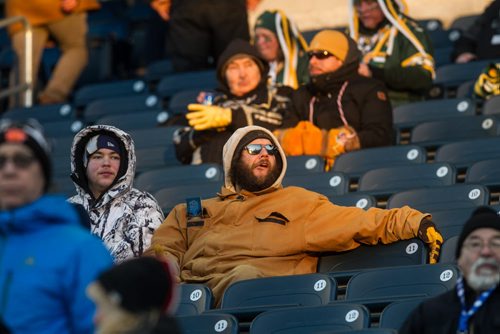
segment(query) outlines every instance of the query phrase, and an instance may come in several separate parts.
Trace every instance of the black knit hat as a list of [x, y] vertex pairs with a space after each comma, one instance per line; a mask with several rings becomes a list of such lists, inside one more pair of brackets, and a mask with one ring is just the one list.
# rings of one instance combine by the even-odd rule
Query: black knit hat
[[34, 155], [41, 165], [45, 179], [44, 192], [46, 192], [50, 185], [52, 173], [51, 154], [51, 148], [48, 140], [44, 135], [42, 126], [34, 119], [30, 119], [20, 122], [15, 122], [9, 119], [3, 119], [0, 124], [0, 144], [7, 142], [8, 143], [16, 143], [23, 144], [30, 148]]
[[175, 302], [175, 281], [171, 266], [167, 263], [152, 257], [142, 257], [128, 260], [113, 267], [102, 273], [97, 279], [108, 295], [116, 296], [117, 302], [122, 308], [131, 312], [136, 312], [147, 311], [157, 309], [163, 312], [170, 310]]
[[470, 233], [471, 234], [474, 230], [481, 228], [490, 228], [495, 229], [500, 231], [500, 218], [496, 211], [487, 206], [483, 206], [478, 208], [473, 212], [471, 216], [465, 224], [460, 235], [457, 243], [456, 252], [456, 256], [457, 260], [460, 257], [461, 251], [464, 241]]

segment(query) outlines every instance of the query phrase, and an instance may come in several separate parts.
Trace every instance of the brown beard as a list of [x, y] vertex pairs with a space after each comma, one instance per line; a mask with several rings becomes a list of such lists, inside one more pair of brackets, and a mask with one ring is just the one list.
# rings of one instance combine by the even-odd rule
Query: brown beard
[[251, 166], [246, 166], [240, 158], [233, 166], [232, 171], [231, 169], [233, 183], [241, 188], [251, 192], [257, 192], [269, 188], [276, 181], [279, 176], [281, 171], [278, 168], [277, 164], [274, 165], [271, 170], [268, 174], [262, 177], [257, 177], [251, 172], [255, 165]]

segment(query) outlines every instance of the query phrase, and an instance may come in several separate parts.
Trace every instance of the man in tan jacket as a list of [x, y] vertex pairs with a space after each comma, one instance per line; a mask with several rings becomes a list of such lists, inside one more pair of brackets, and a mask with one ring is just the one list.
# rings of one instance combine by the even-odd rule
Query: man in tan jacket
[[430, 246], [430, 263], [436, 263], [443, 239], [430, 220], [431, 216], [407, 207], [388, 210], [373, 208], [366, 211], [358, 208], [336, 206], [323, 195], [298, 187], [282, 187], [281, 183], [285, 175], [287, 165], [286, 156], [271, 132], [259, 126], [248, 126], [236, 130], [224, 146], [223, 159], [225, 178], [223, 187], [217, 197], [202, 201], [188, 199], [189, 205], [179, 203], [153, 235], [152, 244], [146, 254], [168, 258], [178, 265], [180, 281], [190, 283], [205, 283], [211, 288], [218, 303], [226, 287], [231, 283], [238, 280], [263, 277], [312, 273], [316, 271], [318, 258], [314, 253], [352, 250], [363, 244], [387, 243], [418, 237]]

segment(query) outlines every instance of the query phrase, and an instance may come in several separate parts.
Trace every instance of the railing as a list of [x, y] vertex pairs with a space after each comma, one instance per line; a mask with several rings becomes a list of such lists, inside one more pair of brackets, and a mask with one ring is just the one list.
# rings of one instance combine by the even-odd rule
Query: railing
[[31, 107], [33, 103], [33, 82], [32, 59], [32, 53], [33, 35], [31, 26], [24, 16], [16, 16], [0, 20], [0, 28], [3, 28], [11, 24], [15, 23], [20, 22], [24, 25], [25, 31], [25, 57], [24, 61], [25, 65], [25, 74], [24, 81], [14, 86], [12, 86], [0, 92], [0, 100], [8, 96], [18, 93], [24, 92], [24, 107]]

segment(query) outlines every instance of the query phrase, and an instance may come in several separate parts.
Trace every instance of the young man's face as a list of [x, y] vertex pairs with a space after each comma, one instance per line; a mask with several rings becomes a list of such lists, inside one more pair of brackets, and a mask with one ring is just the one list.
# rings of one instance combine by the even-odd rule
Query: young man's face
[[113, 150], [101, 148], [90, 156], [89, 159], [86, 172], [88, 181], [89, 188], [93, 194], [95, 198], [98, 198], [103, 192], [107, 190], [114, 181], [118, 173], [120, 166], [120, 155]]
[[474, 290], [479, 291], [486, 290], [499, 282], [500, 278], [500, 231], [490, 228], [480, 228], [473, 231], [464, 241], [460, 256], [458, 259], [458, 264], [467, 282]]
[[362, 0], [354, 6], [362, 25], [368, 29], [374, 29], [384, 20], [385, 16], [376, 0]]
[[309, 58], [309, 72], [311, 76], [315, 76], [335, 71], [343, 65], [342, 61], [327, 51], [321, 50], [316, 50], [308, 52]]
[[226, 69], [225, 76], [231, 93], [236, 96], [243, 96], [257, 87], [261, 79], [260, 69], [253, 59], [249, 57], [245, 56], [231, 60]]
[[42, 166], [28, 147], [22, 144], [5, 143], [0, 146], [0, 208], [4, 210], [13, 209], [30, 203], [42, 196], [45, 182]]
[[260, 27], [255, 29], [255, 45], [258, 51], [263, 58], [268, 62], [277, 61], [279, 57], [280, 53], [280, 46], [277, 38], [275, 34], [270, 30], [265, 28]]
[[[278, 168], [275, 155], [279, 153], [270, 140], [263, 138], [259, 138], [254, 140], [243, 149], [239, 160], [236, 166], [235, 175], [236, 183], [243, 189], [254, 192], [266, 189], [272, 185], [276, 180], [281, 172]], [[271, 145], [272, 148], [269, 152], [265, 147], [265, 145]], [[259, 153], [256, 152], [261, 149]]]

